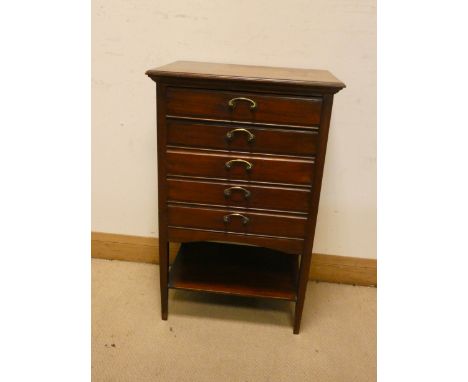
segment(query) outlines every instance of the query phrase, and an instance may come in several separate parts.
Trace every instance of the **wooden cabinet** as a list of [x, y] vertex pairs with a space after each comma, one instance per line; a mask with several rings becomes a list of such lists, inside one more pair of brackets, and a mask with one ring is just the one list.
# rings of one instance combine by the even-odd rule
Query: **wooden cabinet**
[[[294, 333], [299, 331], [310, 265], [333, 98], [345, 85], [328, 72], [321, 70], [294, 69], [180, 61], [146, 72], [157, 83], [157, 117], [159, 208], [159, 245], [162, 318], [168, 318], [168, 288], [290, 300], [295, 302]], [[168, 245], [170, 241], [183, 243], [173, 264], [169, 266]]]

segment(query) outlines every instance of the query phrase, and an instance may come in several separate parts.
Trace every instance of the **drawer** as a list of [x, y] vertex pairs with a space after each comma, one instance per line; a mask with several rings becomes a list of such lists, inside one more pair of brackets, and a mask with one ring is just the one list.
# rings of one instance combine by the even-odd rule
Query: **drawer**
[[179, 227], [243, 233], [246, 234], [255, 234], [272, 236], [299, 238], [304, 238], [307, 219], [308, 217], [266, 213], [256, 213], [223, 209], [198, 208], [181, 206], [168, 205], [168, 225], [174, 227]]
[[253, 185], [248, 183], [236, 183], [202, 182], [180, 179], [167, 179], [167, 197], [169, 201], [192, 203], [208, 204], [233, 207], [278, 210], [300, 212], [307, 212], [310, 190], [281, 187], [273, 187]]
[[168, 145], [194, 147], [251, 152], [284, 154], [297, 155], [312, 155], [316, 153], [318, 141], [318, 131], [306, 130], [289, 130], [274, 128], [263, 128], [250, 125], [240, 125], [212, 124], [200, 122], [192, 122], [180, 120], [167, 119], [166, 123], [167, 129], [167, 141]]
[[166, 115], [188, 117], [205, 118], [218, 120], [241, 121], [256, 123], [262, 123], [307, 126], [314, 126], [320, 123], [322, 99], [318, 97], [293, 97], [221, 91], [202, 90], [183, 88], [169, 87], [166, 91]]
[[[171, 175], [212, 178], [234, 180], [241, 180], [290, 184], [311, 185], [313, 179], [314, 167], [314, 159], [288, 159], [276, 157], [265, 157], [249, 155], [235, 155], [219, 153], [213, 153], [190, 150], [182, 150], [168, 149], [166, 159], [167, 174]], [[250, 170], [248, 168], [252, 166]]]

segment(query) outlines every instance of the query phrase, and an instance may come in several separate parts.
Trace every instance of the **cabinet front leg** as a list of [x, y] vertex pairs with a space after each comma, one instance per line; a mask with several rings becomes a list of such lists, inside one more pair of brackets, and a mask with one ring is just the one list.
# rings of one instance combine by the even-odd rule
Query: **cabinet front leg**
[[161, 306], [161, 314], [162, 320], [167, 320], [168, 314], [168, 276], [169, 254], [169, 243], [165, 240], [161, 240], [159, 244], [159, 258], [160, 280], [160, 284]]
[[298, 287], [297, 300], [295, 306], [294, 328], [293, 332], [295, 335], [299, 333], [302, 315], [304, 303], [308, 280], [311, 258], [311, 253], [306, 253], [301, 256], [300, 268], [299, 273]]

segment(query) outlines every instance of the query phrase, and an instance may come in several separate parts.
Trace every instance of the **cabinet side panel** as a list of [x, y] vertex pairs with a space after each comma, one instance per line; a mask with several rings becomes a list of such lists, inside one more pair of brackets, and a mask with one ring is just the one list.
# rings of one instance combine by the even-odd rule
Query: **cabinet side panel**
[[312, 187], [312, 192], [310, 196], [310, 204], [309, 217], [306, 226], [306, 234], [304, 244], [303, 252], [301, 257], [297, 295], [297, 300], [295, 309], [294, 328], [294, 333], [298, 335], [300, 327], [306, 290], [312, 255], [312, 249], [315, 233], [315, 231], [323, 172], [331, 113], [333, 101], [333, 95], [325, 94], [323, 97], [323, 103], [320, 128], [319, 133], [319, 143], [315, 165], [315, 175]]
[[323, 103], [320, 128], [319, 133], [317, 154], [315, 160], [315, 173], [312, 188], [312, 192], [310, 196], [310, 207], [309, 218], [306, 229], [307, 234], [304, 246], [304, 253], [310, 254], [312, 250], [315, 233], [316, 223], [321, 190], [322, 181], [329, 131], [330, 122], [333, 102], [333, 95], [329, 94], [325, 94], [323, 97]]
[[161, 309], [161, 316], [163, 320], [167, 320], [168, 312], [168, 282], [169, 260], [169, 250], [167, 224], [167, 205], [166, 201], [167, 197], [166, 174], [166, 142], [167, 138], [165, 121], [166, 107], [165, 96], [166, 88], [163, 84], [157, 83], [157, 127], [158, 175], [158, 201], [159, 245], [159, 257], [160, 263], [159, 267], [160, 275]]
[[157, 133], [157, 154], [158, 164], [157, 168], [158, 174], [158, 209], [159, 231], [159, 238], [161, 242], [167, 240], [167, 206], [166, 202], [167, 196], [166, 173], [166, 140], [167, 140], [165, 116], [166, 112], [166, 104], [165, 100], [166, 86], [160, 83], [157, 83], [157, 127], [156, 125]]

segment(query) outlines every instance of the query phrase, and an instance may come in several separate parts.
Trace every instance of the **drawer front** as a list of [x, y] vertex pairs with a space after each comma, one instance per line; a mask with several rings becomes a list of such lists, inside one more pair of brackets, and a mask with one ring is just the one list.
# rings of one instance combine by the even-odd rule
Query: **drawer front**
[[256, 186], [246, 183], [224, 183], [200, 182], [188, 180], [174, 179], [167, 179], [167, 197], [169, 201], [191, 203], [210, 204], [222, 206], [290, 211], [299, 212], [307, 212], [310, 190], [287, 188], [276, 188], [265, 186]]
[[169, 145], [195, 147], [228, 150], [267, 153], [298, 155], [312, 155], [317, 152], [318, 136], [318, 131], [303, 131], [253, 127], [250, 125], [234, 125], [199, 123], [167, 119], [167, 141]]
[[307, 218], [303, 216], [293, 216], [274, 214], [243, 212], [224, 209], [222, 210], [215, 209], [186, 207], [170, 205], [168, 208], [168, 222], [169, 226], [232, 232], [273, 236], [299, 238], [304, 238]]
[[288, 125], [309, 126], [319, 125], [320, 119], [322, 102], [321, 98], [306, 98], [264, 95], [256, 94], [190, 89], [169, 87], [166, 91], [166, 115], [240, 121], [259, 123], [282, 124]]
[[[304, 185], [311, 185], [313, 179], [314, 167], [314, 161], [311, 159], [289, 159], [248, 155], [234, 155], [200, 152], [185, 150], [175, 150], [171, 149], [167, 151], [166, 159], [167, 175], [176, 175], [222, 179], [254, 181]], [[249, 166], [252, 166], [249, 171]]]

